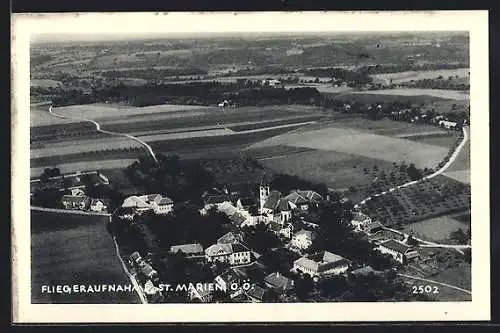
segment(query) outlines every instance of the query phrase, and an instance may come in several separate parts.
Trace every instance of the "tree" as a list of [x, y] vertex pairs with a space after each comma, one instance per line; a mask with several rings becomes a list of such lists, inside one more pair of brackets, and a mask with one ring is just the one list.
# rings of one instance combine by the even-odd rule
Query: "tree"
[[422, 176], [422, 172], [418, 169], [417, 169], [413, 163], [411, 163], [406, 170], [408, 175], [412, 181], [420, 179]]

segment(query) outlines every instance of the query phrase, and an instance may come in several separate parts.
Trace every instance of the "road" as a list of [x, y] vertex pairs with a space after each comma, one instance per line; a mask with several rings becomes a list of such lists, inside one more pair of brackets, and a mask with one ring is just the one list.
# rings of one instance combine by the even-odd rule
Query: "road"
[[[394, 187], [390, 189], [366, 198], [359, 203], [354, 206], [357, 208], [373, 198], [392, 192], [398, 189], [413, 185], [421, 181], [433, 178], [441, 174], [447, 170], [457, 158], [460, 152], [463, 148], [469, 139], [468, 127], [462, 127], [463, 134], [463, 138], [450, 157], [446, 163], [440, 169], [429, 175], [417, 180], [408, 182], [404, 184]], [[455, 249], [459, 252], [463, 254], [463, 249], [471, 248], [471, 245], [460, 245], [440, 244], [426, 241], [412, 236], [416, 240], [424, 244], [423, 247], [430, 247], [451, 248]], [[384, 227], [384, 229], [388, 230], [407, 236], [406, 234], [392, 228]]]
[[146, 148], [146, 149], [151, 156], [152, 156], [156, 163], [158, 163], [157, 157], [156, 156], [152, 148], [145, 142], [140, 139], [129, 134], [109, 131], [105, 130], [102, 130], [100, 124], [93, 120], [84, 118], [82, 119], [69, 117], [54, 113], [52, 109], [52, 105], [50, 106], [49, 107], [49, 113], [54, 116], [59, 118], [66, 119], [81, 120], [85, 121], [90, 122], [95, 125], [98, 132], [114, 136], [117, 136], [126, 137], [139, 143]]
[[403, 274], [396, 274], [399, 276], [411, 279], [422, 281], [439, 285], [443, 286], [457, 290], [461, 291], [468, 294], [472, 295], [472, 292], [468, 290], [455, 286], [444, 283], [426, 279], [414, 276], [407, 275]]
[[[119, 251], [119, 248], [115, 237], [113, 237], [116, 253], [124, 271], [130, 280], [133, 285], [135, 290], [140, 298], [141, 303], [148, 304], [147, 299], [141, 287], [135, 278], [131, 275], [124, 262]], [[92, 120], [86, 119], [80, 119], [92, 123], [96, 126], [96, 130], [102, 133], [117, 136], [122, 136], [127, 137], [142, 144], [148, 151], [155, 161], [158, 163], [158, 161], [152, 149], [148, 144], [133, 136], [126, 134], [107, 131], [101, 129], [100, 124]], [[65, 119], [72, 119], [74, 118], [64, 116], [57, 114], [52, 111], [52, 104], [49, 107], [49, 113], [53, 116]]]

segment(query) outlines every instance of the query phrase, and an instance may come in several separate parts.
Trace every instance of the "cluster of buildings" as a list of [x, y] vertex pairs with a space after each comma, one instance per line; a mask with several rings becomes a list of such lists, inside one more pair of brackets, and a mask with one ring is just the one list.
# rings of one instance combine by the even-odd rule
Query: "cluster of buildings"
[[174, 203], [173, 200], [168, 197], [164, 196], [160, 194], [146, 194], [148, 195], [136, 196], [131, 196], [125, 199], [121, 207], [123, 208], [127, 208], [136, 213], [141, 214], [147, 211], [152, 211], [158, 215], [164, 215], [173, 212]]
[[100, 212], [104, 213], [109, 212], [110, 204], [110, 200], [105, 198], [93, 198], [86, 195], [87, 186], [109, 185], [109, 180], [104, 175], [96, 171], [90, 171], [88, 172], [77, 172], [70, 174], [55, 176], [44, 179], [35, 179], [30, 181], [31, 193], [32, 198], [36, 192], [51, 189], [57, 190], [61, 193], [65, 193], [61, 198], [60, 203], [63, 208], [69, 210]]
[[[291, 295], [294, 289], [294, 281], [286, 274], [275, 272], [262, 277], [256, 271], [264, 274], [265, 268], [257, 259], [260, 255], [246, 246], [244, 238], [243, 226], [254, 226], [261, 223], [280, 238], [285, 248], [300, 254], [289, 269], [290, 273], [307, 275], [316, 281], [340, 274], [367, 274], [375, 272], [371, 267], [354, 268], [349, 259], [325, 250], [320, 251], [309, 250], [314, 243], [319, 226], [312, 216], [319, 211], [319, 205], [326, 199], [313, 190], [294, 190], [287, 194], [283, 194], [265, 185], [260, 185], [257, 191], [227, 186], [221, 189], [210, 189], [202, 195], [203, 207], [199, 213], [208, 214], [210, 210], [214, 209], [227, 215], [233, 226], [233, 230], [223, 235], [213, 244], [205, 248], [199, 243], [173, 245], [170, 249], [170, 253], [182, 253], [187, 259], [210, 263], [216, 268], [220, 262], [228, 266], [210, 282], [211, 288], [196, 288], [187, 290], [187, 296], [191, 301], [212, 302], [215, 296], [214, 290], [220, 291], [233, 302], [261, 302], [270, 301], [278, 297], [282, 299]], [[173, 200], [159, 194], [150, 194], [141, 196], [132, 196], [124, 200], [122, 208], [132, 216], [147, 211], [152, 211], [156, 214], [168, 214], [173, 212]], [[380, 252], [389, 255], [402, 264], [419, 257], [418, 252], [406, 243], [396, 239], [381, 239], [376, 241], [376, 249]], [[161, 293], [155, 283], [156, 272], [151, 265], [143, 262], [138, 253], [134, 253], [129, 261], [135, 271], [142, 276], [146, 294], [152, 297], [161, 297]], [[361, 232], [371, 235], [383, 230], [383, 226], [357, 210], [351, 222], [356, 232]]]
[[[394, 239], [389, 237], [383, 237], [380, 239], [375, 239], [371, 241], [377, 246], [374, 248], [383, 254], [389, 254], [393, 259], [402, 264], [405, 264], [420, 257], [419, 253], [411, 246], [405, 242], [406, 238], [402, 241], [398, 239]], [[384, 230], [384, 228], [380, 222], [374, 221], [368, 216], [359, 211], [355, 211], [351, 224], [355, 232], [362, 232], [368, 235], [373, 235], [380, 231]]]

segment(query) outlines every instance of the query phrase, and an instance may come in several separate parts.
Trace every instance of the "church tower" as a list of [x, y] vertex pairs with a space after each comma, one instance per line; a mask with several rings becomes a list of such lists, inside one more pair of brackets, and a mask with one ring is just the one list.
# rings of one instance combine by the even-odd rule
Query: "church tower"
[[264, 205], [269, 195], [270, 191], [270, 189], [268, 185], [264, 185], [261, 183], [259, 187], [259, 213], [262, 213]]

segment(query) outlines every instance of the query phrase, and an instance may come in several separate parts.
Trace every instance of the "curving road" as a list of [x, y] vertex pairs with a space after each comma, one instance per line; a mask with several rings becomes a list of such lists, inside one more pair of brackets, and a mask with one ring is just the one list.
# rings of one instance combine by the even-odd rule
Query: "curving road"
[[[406, 187], [417, 183], [421, 181], [433, 178], [441, 174], [447, 170], [457, 158], [460, 152], [463, 148], [469, 139], [468, 126], [466, 127], [462, 127], [463, 134], [463, 138], [450, 157], [446, 163], [440, 169], [429, 175], [417, 180], [408, 182], [406, 183], [392, 188], [364, 199], [359, 203], [354, 206], [357, 208], [373, 198], [392, 192], [398, 189]], [[423, 240], [412, 236], [416, 240], [424, 244], [423, 247], [430, 247], [451, 248], [455, 249], [463, 254], [461, 250], [471, 248], [471, 245], [457, 245], [443, 244], [435, 243]], [[406, 236], [406, 234], [392, 228], [384, 227], [384, 229], [392, 231]]]
[[119, 136], [128, 138], [133, 140], [139, 143], [147, 149], [148, 153], [152, 156], [156, 163], [158, 163], [157, 157], [151, 147], [145, 142], [136, 137], [133, 136], [129, 134], [109, 131], [101, 129], [101, 128], [100, 124], [95, 121], [90, 119], [80, 118], [74, 118], [57, 114], [56, 113], [52, 111], [52, 106], [53, 105], [49, 106], [49, 113], [53, 116], [64, 119], [82, 120], [85, 121], [90, 122], [96, 126], [96, 130], [99, 132], [110, 135], [115, 136]]
[[458, 155], [462, 149], [469, 139], [469, 135], [466, 127], [462, 127], [463, 135], [464, 135], [462, 140], [448, 160], [440, 169], [429, 175], [414, 181], [411, 181], [401, 185], [392, 188], [364, 199], [358, 204], [356, 206], [362, 205], [367, 201], [372, 199], [372, 197], [377, 197], [388, 193], [396, 190], [402, 188], [415, 184], [421, 181], [433, 178], [445, 172], [456, 159]]

